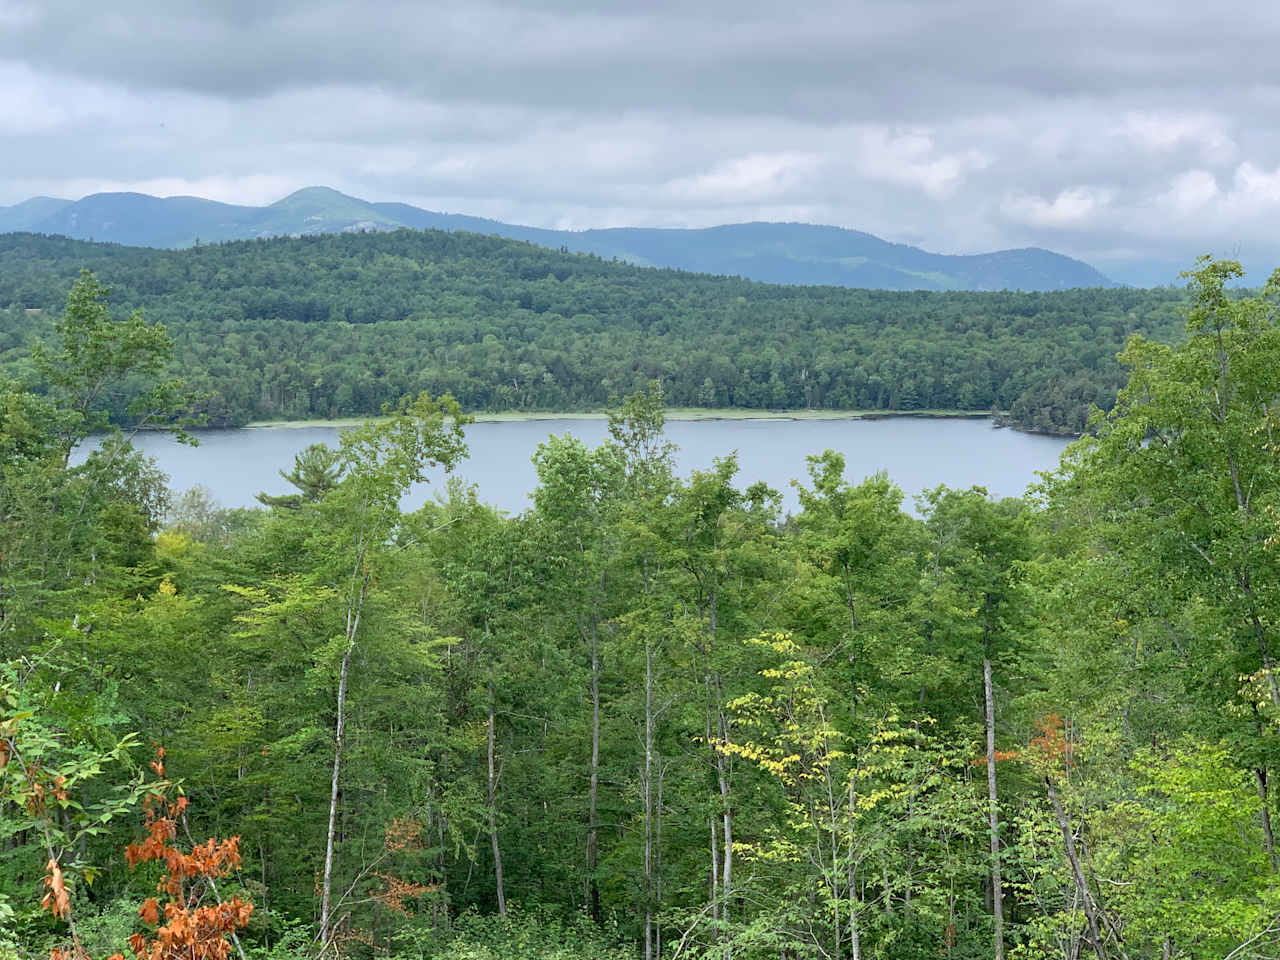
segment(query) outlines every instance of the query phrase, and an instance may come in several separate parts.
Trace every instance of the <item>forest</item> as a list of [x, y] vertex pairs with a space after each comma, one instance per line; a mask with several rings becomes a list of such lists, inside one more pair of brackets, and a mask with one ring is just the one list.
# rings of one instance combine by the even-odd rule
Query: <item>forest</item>
[[[180, 371], [208, 426], [371, 415], [404, 395], [451, 393], [468, 411], [598, 411], [656, 378], [671, 406], [697, 408], [991, 411], [1020, 429], [1075, 435], [1084, 430], [1090, 406], [1109, 407], [1125, 377], [1116, 355], [1133, 332], [1166, 343], [1180, 339], [1184, 289], [1092, 288], [1043, 293], [894, 292], [830, 287], [781, 286], [630, 265], [480, 234], [407, 230], [209, 244], [174, 252], [23, 234], [0, 235], [0, 367], [41, 390], [28, 359], [31, 337], [46, 336], [69, 286], [86, 266], [111, 290], [114, 307], [165, 325], [175, 345], [171, 371]], [[103, 398], [118, 418], [125, 414], [131, 383]]]
[[[179, 443], [185, 386], [170, 376], [179, 348], [165, 328], [137, 315], [120, 318], [91, 274], [75, 279], [29, 362], [33, 378], [0, 381], [0, 956], [7, 960], [425, 958], [600, 960], [819, 958], [1273, 958], [1280, 955], [1280, 859], [1273, 828], [1280, 761], [1280, 686], [1274, 665], [1280, 598], [1280, 472], [1275, 435], [1280, 382], [1280, 272], [1255, 296], [1228, 295], [1239, 264], [1203, 258], [1190, 278], [1179, 346], [1133, 335], [1121, 354], [1125, 383], [1055, 470], [1022, 499], [993, 500], [983, 488], [929, 490], [912, 513], [889, 476], [850, 477], [834, 452], [810, 457], [795, 516], [726, 456], [710, 470], [677, 477], [663, 433], [664, 387], [653, 381], [616, 404], [601, 446], [551, 436], [537, 451], [534, 505], [515, 517], [496, 512], [455, 481], [417, 512], [400, 512], [400, 495], [428, 466], [465, 458], [465, 410], [453, 396], [408, 395], [331, 447], [309, 447], [287, 475], [296, 493], [225, 511], [199, 489], [177, 493], [112, 420], [117, 397], [128, 394], [125, 421], [170, 425]], [[103, 430], [106, 438], [81, 465], [68, 466], [72, 447]]]

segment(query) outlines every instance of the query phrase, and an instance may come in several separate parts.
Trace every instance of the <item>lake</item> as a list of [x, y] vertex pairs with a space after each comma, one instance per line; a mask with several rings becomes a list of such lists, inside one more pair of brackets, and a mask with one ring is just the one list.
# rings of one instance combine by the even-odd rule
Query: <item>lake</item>
[[[1053, 469], [1068, 440], [998, 428], [986, 419], [902, 418], [863, 420], [743, 420], [667, 421], [667, 438], [678, 446], [677, 462], [681, 474], [710, 467], [714, 458], [738, 452], [740, 488], [761, 480], [783, 493], [784, 510], [797, 511], [799, 503], [789, 481], [807, 478], [805, 457], [830, 448], [845, 454], [848, 478], [853, 482], [882, 469], [906, 492], [908, 507], [912, 497], [928, 487], [984, 485], [995, 496], [1020, 496], [1038, 471]], [[338, 429], [322, 427], [263, 427], [199, 432], [200, 445], [194, 448], [176, 443], [165, 433], [140, 433], [133, 442], [156, 459], [177, 492], [202, 483], [224, 507], [255, 506], [256, 492], [285, 493], [293, 490], [277, 471], [292, 468], [294, 455], [313, 442], [337, 443]], [[591, 446], [608, 436], [605, 420], [566, 417], [561, 419], [475, 423], [466, 428], [471, 456], [455, 472], [478, 488], [480, 499], [513, 514], [526, 508], [537, 478], [529, 457], [549, 434], [571, 434]], [[443, 474], [438, 471], [406, 499], [405, 508], [415, 508], [440, 488]]]

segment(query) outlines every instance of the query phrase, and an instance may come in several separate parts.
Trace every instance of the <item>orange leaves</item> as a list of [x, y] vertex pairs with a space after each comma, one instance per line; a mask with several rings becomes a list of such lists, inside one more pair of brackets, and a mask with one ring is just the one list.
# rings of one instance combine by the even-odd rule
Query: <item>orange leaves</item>
[[33, 817], [40, 818], [45, 816], [50, 797], [64, 807], [70, 798], [66, 788], [66, 777], [61, 775], [48, 779], [41, 777], [42, 771], [38, 764], [27, 767], [25, 773], [27, 791], [26, 789], [25, 807]]
[[[1068, 740], [1065, 723], [1057, 713], [1050, 713], [1035, 723], [1037, 735], [1031, 738], [1024, 750], [996, 750], [993, 757], [997, 763], [1017, 759], [1024, 761], [1042, 772], [1058, 769], [1071, 769], [1073, 744]], [[987, 763], [986, 756], [970, 761], [973, 767], [985, 767]]]
[[[215, 879], [229, 875], [240, 867], [239, 837], [219, 841], [212, 838], [185, 851], [174, 844], [179, 820], [189, 807], [187, 797], [167, 798], [174, 785], [163, 779], [153, 785], [143, 803], [145, 838], [124, 850], [129, 867], [155, 860], [165, 869], [156, 888], [162, 896], [145, 899], [137, 914], [146, 926], [154, 928], [153, 934], [135, 933], [129, 937], [129, 947], [137, 960], [228, 960], [232, 944], [226, 939], [247, 925], [255, 907], [235, 896], [225, 901], [217, 897]], [[48, 861], [41, 906], [60, 919], [71, 921], [70, 892], [56, 858]], [[60, 776], [46, 782], [29, 769], [30, 802], [42, 810], [50, 798], [66, 801], [65, 779]], [[72, 948], [53, 949], [50, 960], [90, 960], [76, 938], [72, 927]], [[158, 747], [151, 768], [162, 779], [164, 750]], [[217, 903], [202, 902], [212, 892]], [[125, 960], [118, 952], [109, 960]]]
[[[993, 754], [994, 761], [997, 763], [1020, 758], [1022, 753], [1016, 749], [1007, 751], [1001, 750], [995, 750]], [[984, 755], [971, 761], [971, 765], [975, 767], [985, 767], [987, 764], [987, 759]]]
[[[156, 888], [161, 897], [147, 898], [137, 912], [144, 925], [156, 928], [151, 936], [135, 932], [128, 941], [137, 960], [227, 960], [231, 946], [227, 938], [248, 924], [254, 906], [237, 897], [211, 904], [202, 903], [206, 894], [214, 890], [214, 879], [227, 876], [240, 867], [239, 837], [219, 841], [212, 838], [186, 852], [174, 844], [178, 822], [188, 809], [188, 799], [182, 795], [171, 801], [166, 797], [173, 784], [163, 780], [144, 802], [145, 839], [126, 848], [125, 856], [130, 868], [151, 861], [161, 862], [165, 868]], [[163, 778], [163, 748], [158, 747], [151, 768]]]
[[[202, 898], [214, 879], [229, 875], [240, 867], [239, 836], [220, 841], [212, 838], [186, 852], [173, 844], [178, 820], [187, 810], [187, 797], [167, 802], [162, 794], [154, 794], [143, 805], [147, 837], [125, 849], [129, 866], [151, 861], [163, 862], [165, 870], [156, 888], [166, 899], [162, 907], [159, 898], [148, 898], [138, 910], [143, 923], [157, 928], [151, 939], [139, 933], [130, 938], [130, 947], [139, 960], [225, 960], [231, 947], [226, 938], [247, 924], [254, 907], [236, 897], [214, 904], [202, 904]], [[161, 752], [152, 768], [163, 765]]]
[[[191, 909], [169, 902], [164, 909], [166, 923], [158, 927], [150, 940], [144, 934], [134, 934], [130, 939], [130, 946], [138, 960], [227, 960], [231, 946], [226, 937], [247, 925], [253, 910], [253, 905], [234, 897], [229, 900]], [[153, 899], [144, 904], [144, 921], [155, 926], [159, 918], [153, 914], [157, 902]]]
[[405, 899], [417, 899], [437, 889], [437, 885], [426, 885], [403, 880], [391, 874], [378, 872], [377, 876], [387, 884], [386, 889], [374, 894], [375, 899], [394, 912], [406, 915], [410, 914], [404, 903]]
[[164, 778], [164, 765], [163, 761], [165, 753], [164, 748], [159, 745], [155, 745], [155, 759], [149, 765], [158, 778]]
[[[438, 885], [432, 884], [428, 885], [404, 880], [390, 873], [379, 872], [375, 875], [385, 883], [385, 889], [373, 892], [372, 898], [391, 911], [407, 916], [411, 912], [405, 904], [405, 900], [415, 900], [438, 889]], [[393, 819], [387, 826], [384, 833], [384, 848], [387, 854], [421, 849], [421, 836], [423, 825], [420, 821], [411, 817]]]
[[48, 862], [46, 868], [46, 874], [43, 883], [47, 891], [41, 901], [41, 909], [47, 909], [56, 917], [60, 919], [69, 919], [71, 914], [70, 903], [70, 895], [65, 883], [61, 869], [56, 860], [51, 858]]
[[396, 852], [411, 848], [416, 850], [420, 845], [420, 837], [422, 829], [422, 823], [412, 818], [394, 818], [387, 827], [384, 834], [384, 849], [389, 852]]
[[1065, 724], [1059, 715], [1051, 713], [1036, 723], [1039, 734], [1028, 742], [1028, 757], [1034, 765], [1046, 772], [1058, 769], [1071, 769], [1073, 746], [1067, 739]]

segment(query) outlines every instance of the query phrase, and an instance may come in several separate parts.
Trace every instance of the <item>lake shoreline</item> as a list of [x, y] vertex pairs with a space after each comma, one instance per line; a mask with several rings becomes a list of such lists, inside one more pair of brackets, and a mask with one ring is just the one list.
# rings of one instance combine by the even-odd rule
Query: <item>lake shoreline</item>
[[[919, 410], [891, 411], [881, 410], [771, 410], [676, 408], [665, 411], [667, 421], [690, 422], [740, 421], [803, 421], [876, 420], [896, 418], [950, 419], [976, 420], [993, 418], [991, 411]], [[507, 412], [484, 412], [472, 414], [477, 423], [558, 421], [563, 420], [606, 420], [609, 414], [604, 411], [511, 411]], [[380, 416], [327, 419], [255, 421], [238, 428], [208, 428], [213, 429], [274, 429], [341, 428], [357, 426], [366, 422], [384, 420]]]

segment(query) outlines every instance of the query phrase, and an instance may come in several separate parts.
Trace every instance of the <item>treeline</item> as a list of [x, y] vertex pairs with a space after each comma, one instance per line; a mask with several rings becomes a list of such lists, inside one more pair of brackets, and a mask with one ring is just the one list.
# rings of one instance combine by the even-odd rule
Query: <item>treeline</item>
[[[504, 517], [456, 483], [416, 513], [401, 514], [399, 496], [429, 462], [452, 464], [465, 454], [453, 401], [405, 400], [393, 416], [298, 456], [291, 497], [264, 498], [264, 510], [223, 511], [197, 491], [173, 501], [155, 468], [117, 437], [79, 466], [67, 468], [69, 446], [101, 423], [104, 384], [158, 379], [167, 345], [138, 321], [111, 321], [92, 282], [83, 279], [39, 364], [44, 391], [7, 383], [0, 396], [0, 953], [103, 957], [135, 932], [141, 944], [174, 940], [200, 908], [213, 918], [184, 956], [295, 960], [305, 957], [676, 958], [1268, 958], [1280, 955], [1280, 858], [1273, 831], [1280, 757], [1280, 685], [1274, 672], [1280, 604], [1280, 470], [1273, 438], [1280, 390], [1280, 291], [1229, 299], [1233, 263], [1206, 263], [1193, 281], [1187, 343], [1175, 349], [1135, 339], [1124, 354], [1130, 378], [1111, 409], [1031, 499], [991, 500], [983, 489], [929, 491], [913, 516], [889, 477], [848, 478], [836, 453], [810, 458], [797, 517], [782, 519], [776, 492], [740, 476], [731, 456], [688, 478], [673, 476], [657, 386], [624, 400], [601, 447], [550, 437], [535, 456], [540, 484], [526, 513]], [[158, 905], [156, 868], [121, 864], [143, 797], [150, 834], [129, 859], [165, 858]], [[159, 416], [176, 392], [160, 389], [143, 401]], [[174, 853], [216, 837], [192, 862]]]
[[0, 363], [20, 371], [30, 336], [45, 330], [70, 283], [83, 267], [98, 273], [120, 310], [144, 309], [147, 319], [165, 324], [176, 344], [174, 366], [202, 398], [200, 409], [211, 425], [237, 425], [256, 420], [326, 418], [374, 414], [384, 402], [416, 392], [453, 393], [468, 410], [595, 410], [657, 378], [671, 405], [707, 408], [913, 410], [997, 410], [1022, 429], [1079, 434], [1092, 404], [1107, 407], [1124, 380], [1115, 356], [1132, 332], [1169, 343], [1180, 334], [1184, 291], [1097, 288], [1050, 293], [904, 293], [825, 287], [791, 287], [632, 266], [477, 234], [402, 231], [229, 243], [168, 252], [22, 234], [0, 235], [0, 327]]

